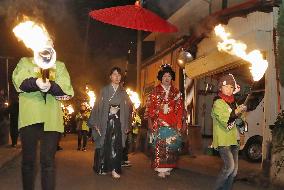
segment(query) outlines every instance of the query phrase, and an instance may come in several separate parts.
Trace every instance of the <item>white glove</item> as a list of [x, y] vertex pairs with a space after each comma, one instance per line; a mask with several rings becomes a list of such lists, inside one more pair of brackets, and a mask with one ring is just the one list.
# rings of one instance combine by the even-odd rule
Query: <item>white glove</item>
[[231, 130], [235, 125], [235, 121], [230, 123], [227, 125], [227, 130]]
[[51, 85], [51, 84], [47, 78], [45, 83], [44, 81], [43, 83], [43, 79], [42, 78], [38, 78], [36, 81], [37, 86], [40, 88], [40, 91], [45, 92], [46, 92], [50, 89]]

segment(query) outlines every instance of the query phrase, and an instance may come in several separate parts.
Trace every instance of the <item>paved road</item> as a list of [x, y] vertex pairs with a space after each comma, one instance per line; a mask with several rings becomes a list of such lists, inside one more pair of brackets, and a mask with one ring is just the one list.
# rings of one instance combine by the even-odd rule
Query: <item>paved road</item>
[[[136, 190], [156, 190], [160, 189], [167, 190], [211, 190], [214, 183], [215, 178], [213, 177], [196, 173], [183, 169], [176, 169], [171, 176], [166, 179], [161, 179], [156, 176], [155, 172], [150, 169], [150, 162], [144, 154], [139, 153], [130, 155], [130, 159], [133, 164], [133, 166], [129, 168], [124, 168], [122, 176], [120, 180], [112, 179], [110, 175], [104, 176], [97, 176], [92, 170], [93, 155], [92, 144], [88, 145], [88, 152], [76, 151], [76, 140], [74, 136], [70, 137], [64, 138], [61, 143], [64, 149], [63, 151], [58, 152], [56, 156], [57, 172], [57, 190], [115, 190], [129, 190], [127, 189]], [[12, 163], [4, 168], [0, 172], [0, 190], [17, 190], [21, 189], [20, 164], [20, 157]], [[248, 184], [241, 182], [237, 182], [235, 186], [234, 190], [260, 190], [260, 188], [254, 187]], [[39, 172], [37, 173], [36, 189], [40, 189]]]

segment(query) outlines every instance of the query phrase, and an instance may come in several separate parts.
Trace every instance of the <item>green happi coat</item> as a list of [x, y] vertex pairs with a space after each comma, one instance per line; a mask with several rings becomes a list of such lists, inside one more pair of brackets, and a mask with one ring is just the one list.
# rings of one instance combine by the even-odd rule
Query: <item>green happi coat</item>
[[[33, 62], [33, 58], [29, 58], [23, 57], [19, 62], [13, 73], [12, 77], [13, 83], [17, 92], [19, 93], [19, 128], [38, 123], [44, 123], [44, 131], [51, 131], [64, 132], [63, 115], [60, 101], [50, 94], [47, 93], [46, 98], [46, 103], [41, 91], [31, 92], [23, 92], [20, 88], [20, 86], [24, 80], [32, 77], [37, 78], [41, 77], [40, 70], [38, 66]], [[60, 87], [66, 95], [73, 96], [74, 92], [71, 84], [70, 77], [64, 63], [56, 60], [55, 68], [50, 69], [50, 75], [49, 79], [55, 81]]]
[[236, 127], [233, 127], [231, 130], [227, 129], [227, 123], [230, 117], [231, 112], [233, 111], [227, 103], [222, 99], [218, 99], [214, 101], [214, 102], [211, 114], [213, 121], [213, 143], [212, 143], [214, 148], [218, 148], [218, 146], [223, 146], [238, 145], [237, 139], [238, 137], [238, 131]]

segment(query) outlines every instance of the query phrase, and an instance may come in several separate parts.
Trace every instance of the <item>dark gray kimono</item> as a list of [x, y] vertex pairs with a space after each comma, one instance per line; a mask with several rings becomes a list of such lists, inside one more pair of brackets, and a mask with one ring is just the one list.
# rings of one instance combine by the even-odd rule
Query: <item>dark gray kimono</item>
[[126, 92], [122, 87], [119, 87], [115, 93], [114, 95], [114, 90], [111, 84], [106, 86], [102, 89], [102, 90], [99, 97], [98, 97], [94, 107], [91, 113], [90, 117], [88, 121], [88, 125], [90, 128], [94, 126], [96, 126], [99, 130], [101, 134], [101, 137], [97, 130], [92, 129], [92, 134], [94, 139], [96, 148], [102, 148], [102, 147], [104, 143], [107, 125], [110, 105], [120, 105], [120, 117], [122, 137], [122, 143], [123, 147], [125, 146], [126, 136], [125, 132], [129, 127], [129, 120], [130, 112], [129, 114], [130, 106], [130, 102], [129, 97]]

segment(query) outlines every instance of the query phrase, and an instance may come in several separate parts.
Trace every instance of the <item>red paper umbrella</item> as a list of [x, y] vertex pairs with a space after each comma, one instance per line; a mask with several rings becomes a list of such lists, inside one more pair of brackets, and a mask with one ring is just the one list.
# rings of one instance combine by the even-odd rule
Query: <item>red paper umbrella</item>
[[178, 31], [176, 27], [165, 20], [161, 18], [152, 12], [144, 8], [139, 5], [139, 2], [136, 2], [135, 5], [131, 5], [121, 6], [114, 7], [91, 11], [89, 14], [92, 18], [102, 22], [110, 24], [127, 28], [135, 29], [140, 30], [152, 32], [156, 32], [167, 33], [176, 32]]

